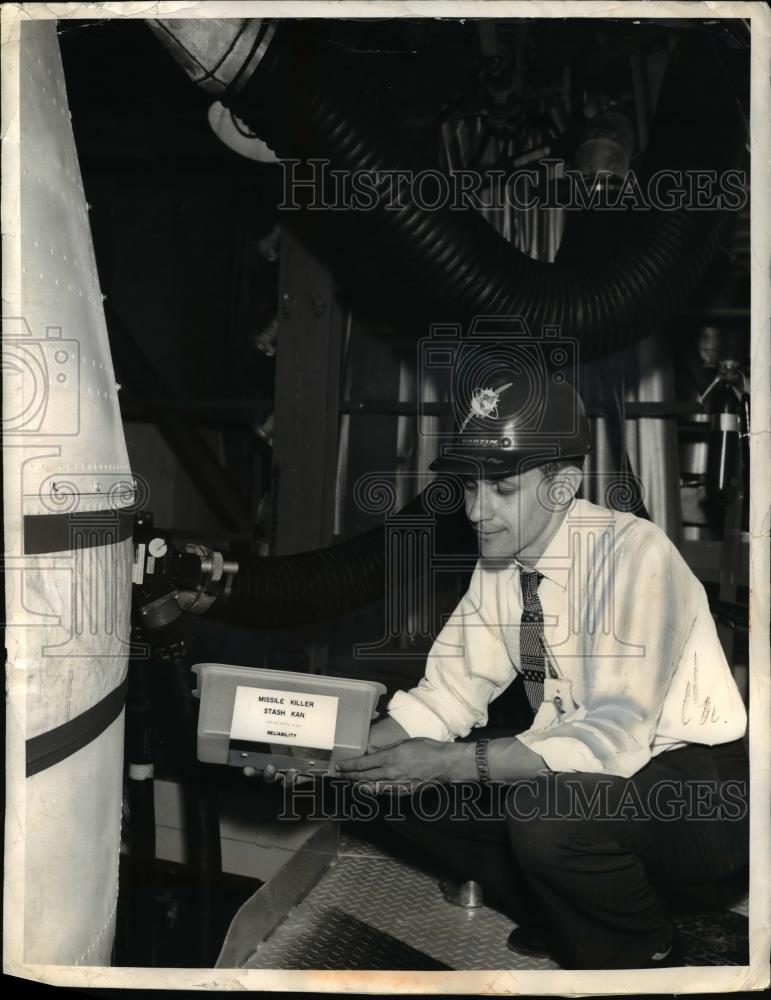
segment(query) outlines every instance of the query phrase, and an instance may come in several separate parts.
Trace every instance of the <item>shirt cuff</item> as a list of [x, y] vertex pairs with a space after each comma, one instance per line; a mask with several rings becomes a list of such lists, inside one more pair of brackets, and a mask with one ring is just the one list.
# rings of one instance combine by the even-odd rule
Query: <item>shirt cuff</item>
[[576, 738], [570, 737], [548, 736], [540, 732], [527, 731], [517, 735], [517, 739], [530, 749], [540, 755], [550, 770], [557, 772], [598, 773], [605, 773], [606, 769], [586, 745]]
[[446, 725], [440, 720], [438, 716], [416, 697], [408, 692], [398, 690], [387, 705], [388, 714], [408, 733], [409, 738], [424, 737], [444, 742], [451, 742], [453, 737]]

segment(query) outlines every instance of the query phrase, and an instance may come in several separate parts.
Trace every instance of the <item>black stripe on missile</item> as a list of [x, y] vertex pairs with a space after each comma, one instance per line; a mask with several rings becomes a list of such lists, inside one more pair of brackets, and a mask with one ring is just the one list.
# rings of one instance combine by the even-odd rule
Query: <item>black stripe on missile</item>
[[95, 705], [69, 721], [47, 732], [26, 741], [26, 775], [29, 777], [42, 771], [65, 759], [92, 742], [107, 729], [112, 722], [119, 716], [125, 703], [128, 684], [128, 675], [121, 684]]
[[83, 549], [121, 542], [132, 536], [134, 513], [123, 510], [107, 510], [102, 511], [36, 515], [24, 515], [24, 552], [26, 556]]

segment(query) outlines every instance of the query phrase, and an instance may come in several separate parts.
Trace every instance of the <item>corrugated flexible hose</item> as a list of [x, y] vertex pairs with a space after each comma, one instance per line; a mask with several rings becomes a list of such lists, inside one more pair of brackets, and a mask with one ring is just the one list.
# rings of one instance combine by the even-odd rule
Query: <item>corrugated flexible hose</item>
[[[602, 255], [593, 244], [591, 260], [572, 252], [569, 263], [535, 261], [508, 243], [474, 209], [426, 211], [411, 200], [408, 179], [399, 187], [400, 208], [394, 208], [393, 170], [427, 167], [400, 158], [386, 128], [357, 113], [343, 92], [337, 71], [307, 24], [282, 22], [262, 62], [239, 94], [222, 100], [283, 158], [309, 157], [328, 160], [333, 170], [383, 172], [383, 182], [374, 186], [378, 204], [373, 210], [328, 213], [335, 227], [326, 226], [335, 250], [353, 266], [358, 259], [371, 272], [374, 260], [386, 265], [403, 284], [397, 296], [389, 282], [388, 310], [403, 309], [413, 318], [417, 309], [433, 321], [468, 322], [476, 316], [523, 316], [532, 331], [552, 324], [580, 342], [582, 362], [614, 352], [649, 334], [699, 283], [715, 251], [725, 214], [719, 210], [681, 208], [623, 212], [624, 239]], [[684, 36], [664, 78], [641, 176], [642, 188], [658, 174], [660, 196], [679, 185], [679, 179], [659, 172], [738, 169], [742, 159], [747, 126], [720, 54], [707, 39], [692, 33]], [[582, 214], [569, 212], [565, 244], [570, 244], [571, 216]], [[324, 212], [313, 212], [313, 226], [317, 229]]]
[[[434, 320], [469, 321], [477, 315], [524, 315], [532, 331], [550, 323], [580, 340], [582, 360], [604, 356], [643, 338], [697, 286], [714, 254], [724, 217], [720, 210], [656, 210], [626, 213], [627, 233], [608, 253], [584, 262], [568, 226], [562, 259], [553, 264], [532, 260], [505, 241], [475, 210], [427, 212], [409, 200], [407, 186], [401, 191], [402, 209], [385, 208], [394, 199], [390, 179], [377, 189], [378, 207], [372, 211], [349, 214], [344, 225], [336, 212], [337, 244], [349, 244], [351, 231], [367, 237], [353, 242], [359, 259], [386, 261], [417, 295], [387, 296], [414, 311], [418, 306]], [[263, 61], [238, 96], [222, 100], [282, 157], [327, 157], [333, 169], [383, 171], [406, 167], [394, 154], [385, 129], [355, 114], [335, 83], [322, 51], [303, 24], [282, 22]], [[278, 558], [257, 558], [240, 570], [226, 617], [246, 624], [278, 626], [335, 618], [382, 597], [385, 585], [384, 527], [326, 549]], [[731, 89], [722, 61], [706, 39], [691, 35], [681, 41], [664, 80], [645, 160], [644, 179], [661, 170], [727, 170], [740, 165], [747, 132], [739, 101]], [[425, 510], [420, 496], [404, 512]], [[455, 530], [441, 527], [448, 518], [437, 517], [438, 531]]]

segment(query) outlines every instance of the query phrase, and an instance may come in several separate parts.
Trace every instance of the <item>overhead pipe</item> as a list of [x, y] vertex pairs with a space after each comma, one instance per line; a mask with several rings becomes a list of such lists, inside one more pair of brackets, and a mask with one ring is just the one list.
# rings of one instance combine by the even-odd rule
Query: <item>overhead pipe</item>
[[401, 528], [408, 517], [413, 528], [417, 517], [433, 518], [435, 552], [474, 553], [475, 536], [462, 512], [459, 493], [446, 483], [437, 482], [430, 485], [384, 525], [379, 525], [367, 532], [324, 549], [283, 556], [254, 556], [238, 563], [238, 572], [233, 579], [231, 592], [217, 599], [211, 610], [213, 616], [226, 622], [257, 628], [278, 628], [333, 620], [383, 598], [387, 585], [387, 531]]
[[[404, 184], [398, 193], [403, 209], [386, 208], [394, 201], [389, 181], [374, 188], [378, 204], [372, 212], [350, 213], [349, 223], [371, 241], [367, 264], [377, 253], [389, 261], [414, 293], [402, 297], [410, 310], [419, 304], [432, 320], [468, 321], [479, 315], [521, 315], [533, 331], [549, 324], [580, 340], [582, 360], [603, 356], [643, 338], [696, 287], [715, 251], [722, 224], [721, 211], [655, 210], [631, 214], [629, 234], [591, 262], [581, 257], [568, 225], [563, 250], [554, 264], [533, 260], [507, 243], [475, 210], [427, 212], [410, 200]], [[155, 21], [150, 25], [198, 83], [215, 96], [283, 158], [311, 156], [329, 159], [334, 170], [385, 172], [409, 165], [391, 158], [394, 147], [385, 130], [360, 117], [331, 81], [330, 67], [309, 26], [297, 21], [230, 20], [201, 22]], [[337, 617], [382, 597], [386, 580], [383, 526], [327, 549], [273, 559], [258, 558], [240, 568], [231, 601], [220, 610], [224, 617], [247, 624], [280, 626]], [[725, 170], [740, 165], [746, 129], [738, 101], [728, 87], [721, 62], [702, 38], [683, 39], [665, 77], [645, 161], [646, 178], [663, 168]], [[428, 511], [422, 494], [404, 512]], [[361, 258], [367, 244], [359, 238], [353, 245]], [[185, 32], [186, 24], [195, 26], [196, 38]], [[241, 63], [232, 56], [235, 51], [247, 54]]]
[[[328, 159], [334, 170], [381, 172], [385, 179], [374, 187], [378, 205], [371, 211], [350, 213], [346, 227], [340, 227], [341, 213], [332, 213], [338, 235], [348, 242], [348, 226], [366, 234], [368, 246], [357, 238], [355, 256], [386, 259], [409, 285], [412, 294], [389, 298], [397, 307], [400, 299], [411, 313], [417, 307], [434, 321], [468, 321], [477, 315], [521, 315], [533, 331], [549, 324], [580, 340], [582, 361], [603, 356], [643, 338], [698, 285], [716, 248], [724, 215], [720, 210], [663, 209], [627, 213], [628, 231], [620, 245], [589, 260], [550, 263], [533, 260], [504, 240], [474, 209], [425, 211], [412, 201], [406, 181], [398, 189], [403, 208], [393, 207], [392, 170], [427, 167], [393, 154], [395, 145], [387, 130], [356, 112], [335, 76], [339, 55], [333, 59], [317, 39], [318, 25], [295, 20], [274, 22], [243, 21], [239, 30], [239, 45], [228, 39], [231, 76], [218, 70], [216, 88], [209, 73], [197, 78], [282, 158], [309, 157]], [[664, 80], [645, 159], [643, 182], [660, 170], [726, 170], [740, 165], [746, 130], [739, 103], [728, 85], [721, 59], [702, 35], [692, 32], [681, 40]], [[150, 24], [178, 51], [187, 43], [182, 26], [201, 22], [157, 21]], [[231, 53], [240, 46], [249, 55], [237, 70]], [[198, 45], [193, 63], [197, 68], [206, 58]], [[338, 242], [337, 253], [353, 258]], [[225, 57], [208, 55], [221, 67]], [[212, 45], [219, 29], [209, 28]]]

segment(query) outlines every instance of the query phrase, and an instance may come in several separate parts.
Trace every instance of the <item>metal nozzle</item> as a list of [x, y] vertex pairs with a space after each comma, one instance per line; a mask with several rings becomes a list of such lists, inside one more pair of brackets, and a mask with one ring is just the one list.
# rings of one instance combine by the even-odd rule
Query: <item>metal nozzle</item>
[[591, 119], [576, 150], [574, 160], [575, 166], [583, 176], [594, 177], [597, 173], [624, 179], [629, 169], [635, 142], [633, 129], [627, 118], [619, 112], [609, 111], [600, 114]]
[[439, 886], [446, 901], [455, 905], [470, 909], [478, 908], [484, 905], [482, 887], [477, 881], [469, 880], [462, 883], [445, 882]]
[[237, 92], [249, 79], [264, 55], [275, 31], [275, 22], [262, 19], [148, 19], [147, 24], [193, 81], [207, 92], [220, 97], [226, 90]]

